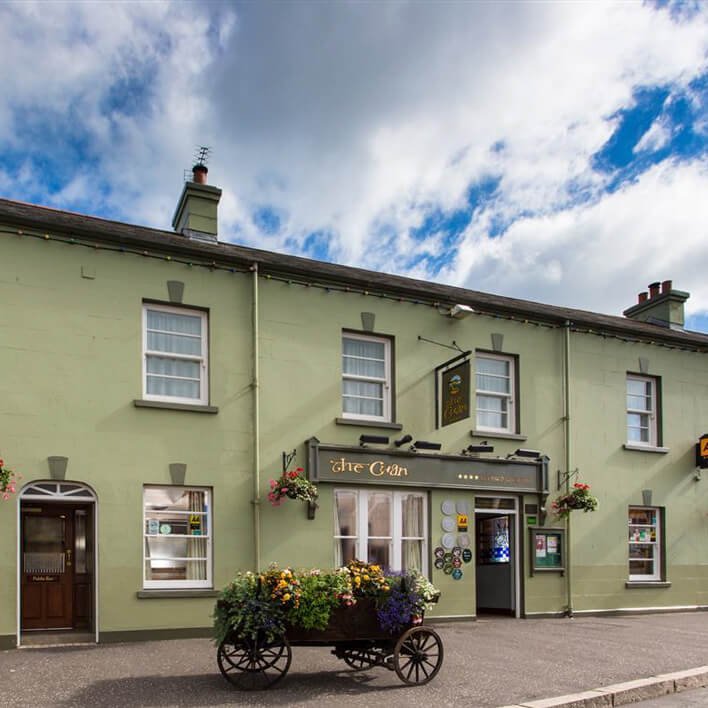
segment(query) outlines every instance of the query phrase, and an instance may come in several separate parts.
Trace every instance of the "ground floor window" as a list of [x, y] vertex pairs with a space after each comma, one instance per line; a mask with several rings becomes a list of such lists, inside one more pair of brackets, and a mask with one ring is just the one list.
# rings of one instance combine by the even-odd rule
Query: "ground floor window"
[[630, 507], [628, 521], [629, 527], [629, 581], [653, 581], [662, 579], [662, 530], [661, 509], [657, 507]]
[[334, 491], [335, 505], [334, 541], [336, 565], [342, 565], [355, 558], [393, 570], [417, 570], [427, 573], [427, 535], [426, 496], [422, 493], [406, 491], [384, 491], [373, 489], [340, 489]]
[[144, 588], [198, 588], [211, 587], [211, 544], [210, 491], [206, 489], [174, 486], [145, 486], [143, 495], [144, 573]]

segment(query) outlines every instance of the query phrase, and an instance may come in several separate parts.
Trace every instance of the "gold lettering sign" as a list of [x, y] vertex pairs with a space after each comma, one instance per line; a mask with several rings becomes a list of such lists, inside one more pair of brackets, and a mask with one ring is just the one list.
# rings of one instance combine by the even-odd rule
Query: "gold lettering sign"
[[459, 421], [468, 418], [470, 414], [470, 363], [468, 359], [453, 368], [441, 372], [439, 386], [441, 387], [440, 396], [441, 403], [440, 420], [440, 425], [445, 426]]
[[385, 477], [408, 477], [408, 467], [394, 463], [388, 464], [382, 460], [377, 460], [367, 463], [353, 462], [341, 456], [341, 458], [329, 460], [331, 473], [337, 474], [350, 473], [378, 478]]
[[29, 579], [33, 582], [58, 582], [58, 576], [54, 575], [31, 575]]

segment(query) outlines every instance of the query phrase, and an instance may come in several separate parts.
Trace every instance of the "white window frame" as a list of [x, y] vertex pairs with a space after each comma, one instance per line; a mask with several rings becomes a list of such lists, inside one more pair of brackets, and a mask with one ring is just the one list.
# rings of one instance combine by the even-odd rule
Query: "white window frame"
[[[626, 378], [625, 395], [626, 419], [625, 417], [627, 445], [633, 446], [654, 447], [658, 447], [658, 391], [657, 380], [655, 377], [632, 374], [627, 374]], [[629, 395], [628, 385], [630, 381], [637, 381], [650, 384], [650, 394], [651, 404], [649, 409], [638, 409], [630, 408], [627, 403], [627, 398]], [[644, 415], [649, 415], [648, 435], [649, 441], [631, 440], [629, 434], [629, 425], [628, 416], [631, 414]]]
[[[205, 311], [147, 303], [143, 303], [142, 316], [142, 373], [143, 399], [148, 400], [198, 405], [208, 405], [209, 398], [208, 345], [208, 315]], [[147, 345], [148, 339], [147, 314], [149, 310], [187, 316], [197, 317], [201, 318], [201, 355], [190, 355], [150, 350]], [[149, 356], [153, 356], [168, 359], [191, 361], [199, 363], [200, 379], [200, 398], [152, 394], [147, 393], [147, 361]]]
[[[147, 520], [145, 494], [147, 489], [176, 489], [171, 485], [144, 485], [142, 497], [142, 567], [143, 589], [209, 589], [213, 588], [212, 573], [212, 506], [211, 500], [212, 496], [211, 489], [203, 487], [176, 487], [185, 492], [193, 491], [205, 493], [206, 512], [170, 511], [171, 515], [185, 515], [198, 514], [206, 516], [208, 534], [195, 536], [184, 534], [171, 534], [172, 537], [183, 538], [197, 538], [206, 540], [206, 580], [148, 580], [146, 576], [146, 564], [149, 559], [146, 553], [147, 538], [156, 536], [147, 533]], [[202, 559], [178, 558], [169, 558], [165, 560], [204, 560]]]
[[[631, 560], [628, 560], [628, 576], [630, 581], [640, 582], [643, 581], [662, 581], [662, 560], [663, 550], [662, 546], [661, 507], [629, 507], [628, 514], [628, 521], [629, 535], [628, 542], [630, 551], [633, 545], [649, 545], [653, 547], [653, 554], [654, 572], [651, 574], [635, 574], [631, 573]], [[655, 514], [656, 524], [631, 524], [631, 518], [633, 511], [642, 512], [652, 511]], [[632, 535], [634, 531], [640, 532], [643, 528], [650, 531], [654, 528], [654, 541], [648, 541], [632, 540]]]
[[[370, 336], [345, 331], [342, 335], [342, 381], [349, 380], [383, 384], [383, 410], [381, 416], [369, 415], [345, 412], [343, 404], [342, 406], [342, 417], [346, 419], [359, 420], [372, 420], [384, 422], [390, 422], [392, 413], [391, 399], [392, 381], [391, 340], [385, 337]], [[343, 367], [344, 349], [343, 344], [345, 339], [382, 343], [384, 347], [384, 378], [346, 374]], [[342, 405], [344, 396], [344, 391], [342, 390]]]
[[[400, 571], [402, 566], [402, 552], [404, 540], [422, 540], [422, 573], [427, 576], [428, 570], [429, 538], [428, 519], [428, 502], [426, 493], [413, 490], [403, 490], [397, 491], [374, 488], [360, 488], [348, 487], [335, 489], [333, 494], [334, 526], [334, 540], [335, 546], [342, 539], [355, 540], [355, 558], [368, 563], [368, 539], [390, 538], [389, 545], [389, 556], [391, 560], [391, 570]], [[368, 531], [368, 503], [370, 494], [387, 494], [391, 500], [391, 537], [369, 536]], [[357, 534], [342, 536], [337, 533], [337, 518], [336, 495], [339, 491], [354, 494], [356, 501], [356, 514]], [[403, 536], [403, 523], [402, 504], [403, 498], [412, 495], [422, 498], [423, 519], [422, 520], [423, 536]]]
[[[475, 430], [493, 433], [515, 434], [517, 432], [516, 425], [516, 360], [514, 356], [481, 352], [475, 352]], [[477, 384], [477, 363], [478, 359], [484, 359], [508, 362], [509, 368], [509, 389], [508, 393], [480, 390]], [[494, 427], [481, 425], [479, 421], [479, 396], [494, 397], [505, 400], [507, 404], [507, 427]]]

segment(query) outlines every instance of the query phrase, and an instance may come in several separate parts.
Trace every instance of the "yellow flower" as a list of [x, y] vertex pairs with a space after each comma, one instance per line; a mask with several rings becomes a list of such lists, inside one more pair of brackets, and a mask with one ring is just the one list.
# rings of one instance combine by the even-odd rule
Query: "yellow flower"
[[364, 575], [363, 578], [365, 581], [369, 581], [370, 579], [369, 575]]
[[286, 577], [285, 571], [282, 571], [280, 574], [281, 579]]
[[361, 579], [358, 575], [354, 580], [357, 585], [359, 585], [361, 583]]
[[291, 596], [289, 593], [285, 593], [283, 596], [283, 601], [286, 602], [289, 600], [290, 600]]

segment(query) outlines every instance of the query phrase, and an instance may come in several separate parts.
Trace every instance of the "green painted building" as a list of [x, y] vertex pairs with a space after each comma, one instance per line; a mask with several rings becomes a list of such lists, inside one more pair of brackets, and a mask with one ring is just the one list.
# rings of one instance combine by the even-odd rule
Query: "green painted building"
[[[395, 568], [419, 567], [443, 590], [436, 618], [471, 618], [488, 611], [524, 617], [604, 612], [708, 608], [708, 472], [701, 474], [698, 443], [708, 429], [708, 336], [683, 330], [683, 304], [689, 294], [657, 282], [621, 318], [540, 304], [231, 245], [216, 239], [219, 192], [197, 171], [185, 186], [170, 233], [0, 199], [0, 457], [20, 476], [17, 493], [0, 506], [0, 647], [12, 647], [45, 636], [101, 641], [208, 634], [215, 594], [240, 569], [264, 568], [269, 564], [331, 567], [355, 556]], [[294, 499], [273, 507], [266, 495], [286, 464], [301, 468], [320, 488], [317, 507]], [[567, 521], [553, 512], [551, 503], [577, 483], [588, 483], [600, 506], [592, 513], [572, 511]]]

